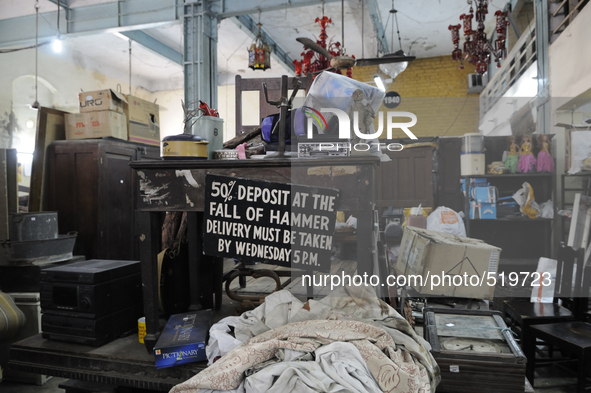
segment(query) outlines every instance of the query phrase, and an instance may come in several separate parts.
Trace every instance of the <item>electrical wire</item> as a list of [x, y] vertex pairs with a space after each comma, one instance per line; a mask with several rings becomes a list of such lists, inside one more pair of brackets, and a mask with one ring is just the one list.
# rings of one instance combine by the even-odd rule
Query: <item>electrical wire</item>
[[342, 48], [345, 48], [345, 40], [344, 33], [345, 35], [344, 20], [344, 0], [341, 0], [341, 11], [342, 37]]
[[361, 0], [362, 17], [361, 24], [361, 31], [362, 49], [362, 54], [361, 58], [364, 58], [364, 31], [365, 33], [364, 24], [364, 0]]
[[6, 53], [10, 53], [25, 50], [32, 49], [46, 45], [50, 43], [49, 41], [45, 42], [44, 42], [37, 45], [33, 45], [25, 47], [16, 48], [10, 49], [0, 49], [0, 54]]
[[38, 25], [39, 5], [39, 1], [37, 0], [35, 4], [36, 16], [35, 50], [35, 101], [32, 105], [32, 107], [36, 109], [39, 107], [38, 98]]
[[463, 110], [467, 102], [470, 97], [466, 97], [462, 106], [458, 112], [455, 118], [446, 131], [442, 134], [439, 136], [445, 136], [450, 130], [453, 126], [459, 117]]
[[[392, 0], [392, 10], [394, 11], [394, 15], [396, 27], [398, 38], [400, 50], [402, 50], [401, 38], [400, 35], [399, 26], [397, 18], [397, 12], [394, 7], [394, 0]], [[392, 26], [392, 46], [394, 46], [394, 37], [393, 32], [394, 30], [394, 26]], [[393, 47], [392, 50], [393, 52]]]

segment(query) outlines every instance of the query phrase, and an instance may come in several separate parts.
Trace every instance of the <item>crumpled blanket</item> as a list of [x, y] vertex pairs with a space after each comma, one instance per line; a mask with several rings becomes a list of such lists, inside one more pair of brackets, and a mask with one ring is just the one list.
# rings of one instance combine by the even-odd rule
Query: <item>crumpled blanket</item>
[[368, 393], [379, 392], [380, 389], [368, 368], [358, 349], [350, 343], [344, 342], [335, 342], [331, 344], [319, 347], [315, 352], [315, 361], [287, 361], [275, 362], [246, 378], [245, 385], [247, 391], [265, 392], [272, 393], [301, 392], [309, 393], [328, 392], [332, 393], [343, 392]]
[[[278, 390], [290, 391], [289, 383], [310, 386], [305, 383], [307, 376], [319, 370], [316, 366], [303, 364], [310, 362], [281, 359], [283, 354], [292, 351], [310, 353], [326, 351], [323, 347], [335, 343], [346, 343], [355, 346], [381, 390], [388, 392], [433, 392], [440, 379], [438, 366], [429, 351], [430, 345], [415, 333], [406, 320], [393, 309], [377, 298], [372, 287], [342, 287], [319, 301], [311, 300], [304, 304], [287, 291], [280, 291], [268, 296], [263, 304], [254, 310], [244, 313], [234, 324], [235, 339], [244, 342], [232, 350], [211, 366], [187, 381], [174, 387], [170, 393], [201, 393], [222, 390], [241, 392], [243, 382], [248, 391], [266, 391], [252, 385], [261, 373], [269, 373], [286, 382], [272, 387]], [[326, 385], [329, 390], [340, 385], [338, 381]], [[323, 369], [323, 373], [330, 378], [331, 373]], [[245, 382], [244, 375], [249, 375]], [[284, 360], [280, 366], [279, 360]]]

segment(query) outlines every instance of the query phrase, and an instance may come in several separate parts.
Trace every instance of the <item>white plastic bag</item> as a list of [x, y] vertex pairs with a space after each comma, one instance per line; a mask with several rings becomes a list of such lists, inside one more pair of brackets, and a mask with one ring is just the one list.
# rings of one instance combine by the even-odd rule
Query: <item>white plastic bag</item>
[[550, 219], [554, 218], [554, 209], [552, 200], [547, 200], [549, 201], [540, 204], [541, 213], [541, 217], [544, 218], [550, 218]]
[[357, 229], [357, 218], [353, 217], [355, 216], [350, 216], [347, 220], [346, 222], [347, 226], [352, 227], [356, 229]]
[[427, 217], [427, 229], [440, 232], [452, 234], [459, 236], [466, 236], [465, 226], [461, 216], [453, 210], [446, 207], [440, 206]]

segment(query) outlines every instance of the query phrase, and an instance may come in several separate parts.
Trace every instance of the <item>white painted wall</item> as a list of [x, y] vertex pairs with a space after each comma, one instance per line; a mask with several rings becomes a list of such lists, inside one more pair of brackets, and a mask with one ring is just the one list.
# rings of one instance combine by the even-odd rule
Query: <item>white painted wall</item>
[[[28, 107], [35, 101], [35, 66], [33, 49], [15, 52], [0, 54], [0, 147], [15, 147], [22, 151], [33, 152], [36, 123], [32, 128], [27, 127], [27, 120], [36, 121], [36, 112]], [[121, 92], [129, 93], [129, 85], [123, 79], [127, 79], [126, 74], [120, 79], [110, 78], [100, 73], [75, 65], [73, 57], [60, 57], [47, 53], [44, 46], [39, 52], [38, 85], [38, 100], [40, 105], [70, 112], [78, 112], [78, 92], [121, 87]], [[132, 93], [151, 102], [157, 99], [161, 113], [161, 127], [166, 134], [182, 133], [182, 111], [180, 101], [183, 97], [182, 90], [151, 92], [141, 87], [133, 86]]]
[[[34, 149], [37, 112], [29, 107], [35, 100], [35, 53], [32, 49], [10, 53], [0, 54], [0, 147], [15, 147], [21, 152], [32, 153]], [[78, 92], [110, 88], [117, 89], [118, 84], [122, 92], [129, 93], [128, 76], [124, 72], [119, 79], [106, 76], [96, 71], [97, 67], [88, 59], [76, 59], [82, 55], [74, 53], [58, 56], [50, 52], [46, 46], [39, 49], [38, 88], [38, 101], [43, 106], [70, 112], [78, 112]], [[133, 86], [132, 94], [149, 101], [156, 101], [160, 108], [161, 137], [183, 133], [183, 114], [181, 101], [184, 97], [183, 89], [152, 92], [140, 86]], [[235, 85], [218, 86], [218, 103], [217, 108], [224, 123], [224, 141], [235, 137]], [[244, 113], [255, 114], [254, 119], [259, 117], [258, 99], [243, 101]], [[75, 64], [89, 64], [88, 69]]]
[[550, 93], [550, 97], [567, 97], [574, 98], [591, 88], [591, 50], [589, 50], [589, 40], [591, 36], [591, 7], [585, 6], [573, 21], [561, 34], [549, 48]]
[[[556, 162], [556, 173], [561, 174], [567, 170], [566, 163], [566, 128], [553, 126], [558, 123], [580, 123], [581, 116], [577, 116], [576, 113], [567, 113], [573, 110], [581, 110], [581, 104], [588, 100], [581, 96], [591, 96], [591, 51], [589, 51], [589, 40], [591, 36], [591, 8], [588, 4], [581, 11], [574, 20], [549, 47], [549, 71], [551, 118], [552, 129], [548, 132], [555, 134], [553, 139], [554, 155]], [[561, 196], [561, 183], [557, 176], [555, 206], [560, 207], [562, 203]], [[567, 186], [577, 186], [573, 182], [580, 182], [580, 179], [567, 179]], [[560, 231], [555, 231], [555, 245], [560, 239]]]
[[[183, 90], [175, 90], [173, 91], [166, 91], [150, 93], [141, 92], [138, 96], [143, 98], [142, 94], [147, 94], [160, 105], [161, 137], [183, 133], [183, 112], [181, 102], [184, 98], [184, 94]], [[218, 103], [217, 108], [221, 118], [224, 120], [224, 141], [235, 137], [235, 85], [218, 86]]]

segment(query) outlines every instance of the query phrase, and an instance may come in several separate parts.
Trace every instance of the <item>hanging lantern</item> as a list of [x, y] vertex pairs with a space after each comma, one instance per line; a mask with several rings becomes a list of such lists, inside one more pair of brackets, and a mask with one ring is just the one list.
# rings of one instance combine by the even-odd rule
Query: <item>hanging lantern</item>
[[[507, 27], [509, 24], [507, 12], [499, 11], [495, 12], [497, 37], [494, 48], [488, 41], [484, 23], [488, 12], [488, 4], [489, 0], [466, 0], [470, 6], [469, 13], [460, 15], [460, 19], [463, 23], [463, 33], [465, 40], [463, 48], [465, 53], [463, 54], [459, 46], [461, 25], [450, 25], [449, 28], [452, 34], [452, 42], [454, 46], [452, 53], [452, 60], [460, 62], [460, 69], [463, 69], [463, 61], [466, 60], [475, 66], [478, 73], [482, 75], [487, 73], [489, 64], [494, 57], [497, 68], [500, 68], [500, 61], [506, 58], [507, 52], [506, 45]], [[477, 27], [476, 31], [472, 29], [472, 21], [473, 17]], [[474, 12], [472, 5], [474, 2], [476, 6], [476, 12]]]
[[259, 21], [257, 24], [258, 29], [258, 33], [254, 41], [248, 50], [249, 56], [249, 68], [256, 70], [264, 70], [271, 68], [270, 63], [270, 58], [271, 52], [269, 47], [263, 40], [261, 34], [261, 29], [262, 25]]

